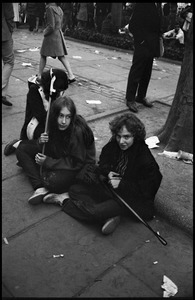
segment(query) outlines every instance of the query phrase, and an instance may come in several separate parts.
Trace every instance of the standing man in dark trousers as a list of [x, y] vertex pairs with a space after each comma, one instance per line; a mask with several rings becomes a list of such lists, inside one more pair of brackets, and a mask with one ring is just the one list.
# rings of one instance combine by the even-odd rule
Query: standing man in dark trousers
[[13, 4], [11, 3], [2, 3], [2, 59], [3, 63], [2, 70], [2, 103], [7, 106], [12, 106], [12, 103], [8, 101], [6, 97], [7, 95], [8, 86], [10, 77], [14, 66], [14, 58], [13, 41], [12, 34], [15, 27], [14, 19], [14, 15]]
[[160, 57], [160, 44], [159, 42], [161, 34], [161, 16], [162, 16], [160, 3], [136, 3], [129, 23], [129, 31], [133, 34], [134, 42], [134, 52], [132, 65], [129, 73], [127, 86], [126, 93], [126, 104], [131, 112], [137, 113], [138, 111], [136, 104], [136, 102], [141, 103], [147, 107], [151, 107], [154, 105], [147, 101], [146, 96], [147, 90], [151, 76], [154, 57]]

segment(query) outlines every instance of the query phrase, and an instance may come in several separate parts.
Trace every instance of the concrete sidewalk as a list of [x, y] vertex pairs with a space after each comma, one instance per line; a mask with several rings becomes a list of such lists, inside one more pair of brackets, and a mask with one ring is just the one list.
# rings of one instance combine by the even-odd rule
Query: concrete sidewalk
[[[188, 234], [192, 234], [192, 166], [158, 155], [163, 149], [158, 148], [151, 150], [160, 166], [163, 176], [163, 180], [156, 198], [156, 217], [150, 224], [154, 229], [159, 231], [168, 242], [168, 246], [163, 247], [150, 231], [141, 224], [136, 224], [124, 218], [114, 234], [108, 237], [101, 236], [99, 227], [80, 223], [61, 212], [60, 208], [52, 205], [29, 206], [27, 200], [32, 193], [32, 189], [24, 173], [16, 164], [15, 154], [8, 157], [2, 156], [3, 178], [2, 227], [2, 236], [8, 239], [9, 245], [3, 244], [3, 286], [4, 296], [15, 297], [152, 297], [162, 297], [162, 291], [161, 287], [163, 274], [169, 276], [179, 287], [178, 296], [192, 296], [192, 241]], [[69, 86], [67, 93], [75, 102], [79, 112], [87, 119], [94, 132], [98, 156], [102, 147], [110, 137], [108, 123], [118, 113], [128, 111], [125, 102], [125, 92], [128, 74], [133, 54], [84, 44], [73, 41], [67, 40], [68, 56], [72, 69], [77, 79], [76, 83]], [[18, 138], [23, 122], [28, 88], [27, 79], [38, 71], [42, 34], [31, 34], [25, 29], [14, 31], [14, 45], [16, 57], [14, 69], [10, 81], [8, 100], [13, 103], [13, 107], [2, 107], [3, 128], [2, 133], [2, 150], [11, 139]], [[154, 134], [165, 122], [173, 99], [180, 71], [180, 65], [161, 60], [156, 60], [153, 67], [152, 77], [148, 92], [148, 98], [155, 104], [151, 110], [140, 105], [137, 116], [143, 121], [146, 127], [148, 137]], [[48, 58], [47, 67], [63, 67], [59, 61]], [[87, 104], [86, 100], [100, 100], [102, 104]], [[54, 259], [52, 255], [64, 253], [64, 258]], [[32, 64], [26, 67], [24, 63]], [[152, 263], [158, 261], [157, 265]]]

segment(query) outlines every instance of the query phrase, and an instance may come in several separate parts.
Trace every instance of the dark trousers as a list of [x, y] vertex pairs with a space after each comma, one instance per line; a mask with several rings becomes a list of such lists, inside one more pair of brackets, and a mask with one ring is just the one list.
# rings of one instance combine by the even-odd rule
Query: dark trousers
[[76, 219], [83, 221], [94, 222], [98, 222], [102, 224], [109, 218], [121, 215], [126, 215], [128, 212], [125, 206], [115, 200], [111, 192], [107, 191], [101, 184], [90, 186], [82, 184], [78, 184], [72, 185], [69, 191], [69, 200], [66, 201], [62, 209], [65, 212]]
[[146, 95], [149, 83], [151, 77], [153, 62], [153, 56], [152, 58], [150, 52], [144, 44], [143, 45], [138, 44], [137, 46], [135, 43], [135, 47], [132, 64], [129, 74], [126, 92], [126, 101], [129, 102], [135, 101], [135, 99], [136, 95], [139, 99], [143, 99]]
[[76, 171], [66, 170], [47, 170], [43, 169], [40, 173], [40, 167], [35, 161], [35, 155], [41, 151], [35, 140], [28, 141], [26, 140], [21, 142], [16, 150], [16, 156], [21, 166], [25, 172], [29, 179], [31, 183], [34, 190], [35, 190], [41, 187], [45, 187], [47, 189], [51, 192], [56, 193], [60, 193], [67, 192], [71, 184], [73, 184], [76, 175]]

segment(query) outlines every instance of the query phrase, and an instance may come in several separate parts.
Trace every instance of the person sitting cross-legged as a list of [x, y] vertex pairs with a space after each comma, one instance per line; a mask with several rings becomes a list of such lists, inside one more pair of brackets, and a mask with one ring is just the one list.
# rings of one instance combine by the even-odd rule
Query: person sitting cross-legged
[[[42, 133], [38, 140], [22, 140], [16, 150], [16, 156], [21, 166], [28, 177], [34, 190], [33, 195], [27, 200], [32, 205], [42, 203], [44, 195], [52, 193], [64, 193], [68, 192], [70, 185], [73, 184], [75, 177], [86, 164], [95, 164], [95, 145], [93, 132], [83, 117], [77, 114], [75, 105], [72, 99], [67, 96], [61, 96], [52, 103], [48, 123], [48, 133]], [[42, 148], [45, 143], [45, 154]]]
[[[73, 184], [69, 190], [66, 199], [61, 197], [62, 210], [69, 215], [81, 221], [95, 222], [101, 225], [101, 230], [103, 234], [109, 234], [113, 232], [119, 223], [121, 216], [125, 215], [131, 218], [135, 218], [132, 212], [121, 202], [113, 194], [113, 190], [142, 218], [146, 220], [152, 220], [154, 213], [154, 200], [162, 179], [162, 175], [160, 171], [157, 163], [151, 152], [145, 142], [146, 133], [144, 124], [132, 113], [127, 113], [113, 119], [110, 123], [110, 127], [112, 136], [108, 143], [103, 147], [99, 159], [99, 163], [92, 168], [78, 173]], [[58, 195], [55, 195], [53, 203], [58, 199]]]

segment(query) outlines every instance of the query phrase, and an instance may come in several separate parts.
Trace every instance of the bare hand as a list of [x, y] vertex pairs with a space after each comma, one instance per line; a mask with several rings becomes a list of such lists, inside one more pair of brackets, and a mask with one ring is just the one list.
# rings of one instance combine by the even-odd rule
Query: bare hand
[[35, 159], [36, 163], [42, 166], [47, 156], [41, 153], [37, 153], [35, 157]]
[[115, 189], [118, 188], [119, 184], [120, 184], [121, 178], [120, 174], [111, 171], [108, 175], [109, 181], [109, 185], [110, 183], [111, 187]]
[[116, 179], [121, 179], [120, 174], [119, 174], [115, 172], [111, 171], [110, 173], [109, 171], [108, 178], [109, 180]]
[[49, 140], [48, 134], [46, 133], [42, 133], [39, 139], [39, 144], [47, 143]]

